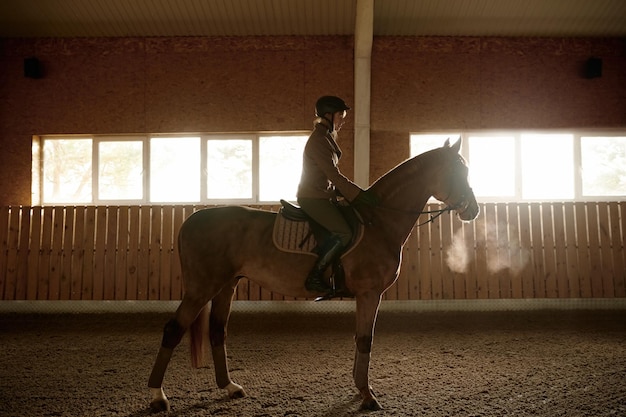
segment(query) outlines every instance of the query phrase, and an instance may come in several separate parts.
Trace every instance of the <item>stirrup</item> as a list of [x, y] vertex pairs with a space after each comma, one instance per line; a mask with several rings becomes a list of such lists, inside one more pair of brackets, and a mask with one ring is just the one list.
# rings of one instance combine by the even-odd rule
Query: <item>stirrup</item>
[[[335, 296], [335, 289], [327, 283], [324, 279], [322, 274], [322, 277], [317, 277], [317, 283], [325, 288], [321, 289], [310, 289], [305, 281], [305, 287], [307, 291], [318, 292], [322, 292], [326, 294], [318, 297], [314, 301], [329, 300]], [[307, 276], [307, 282], [309, 279]]]
[[318, 277], [315, 280], [317, 285], [313, 285], [317, 288], [310, 288], [309, 283], [309, 278], [308, 276], [305, 282], [305, 287], [307, 291], [314, 292], [332, 292], [334, 288], [327, 284], [323, 278], [324, 277]]
[[315, 297], [314, 302], [324, 301], [326, 300], [330, 300], [339, 296], [335, 290], [336, 289], [330, 288], [329, 288], [328, 292], [321, 296]]
[[330, 300], [334, 298], [354, 298], [354, 294], [351, 293], [344, 288], [336, 289], [337, 288], [332, 288], [329, 292], [322, 296], [320, 296], [314, 299], [315, 302]]

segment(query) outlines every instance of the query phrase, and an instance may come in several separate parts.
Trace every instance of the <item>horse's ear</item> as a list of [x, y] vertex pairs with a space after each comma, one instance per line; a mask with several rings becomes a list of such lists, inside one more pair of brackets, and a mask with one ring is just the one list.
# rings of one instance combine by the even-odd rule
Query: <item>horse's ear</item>
[[[451, 147], [451, 148], [455, 153], [459, 153], [460, 151], [462, 140], [460, 135], [458, 139]], [[448, 139], [445, 143], [449, 145], [449, 140]]]
[[447, 138], [444, 143], [443, 147], [446, 148], [450, 147], [450, 140], [451, 139]]

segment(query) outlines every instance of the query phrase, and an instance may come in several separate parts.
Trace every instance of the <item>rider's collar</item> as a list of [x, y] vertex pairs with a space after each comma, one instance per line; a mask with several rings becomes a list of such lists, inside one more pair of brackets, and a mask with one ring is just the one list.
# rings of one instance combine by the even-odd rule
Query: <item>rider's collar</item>
[[319, 118], [316, 118], [314, 124], [315, 126], [322, 125], [328, 131], [332, 130], [331, 129], [331, 124], [329, 120], [325, 118], [321, 117], [317, 117]]

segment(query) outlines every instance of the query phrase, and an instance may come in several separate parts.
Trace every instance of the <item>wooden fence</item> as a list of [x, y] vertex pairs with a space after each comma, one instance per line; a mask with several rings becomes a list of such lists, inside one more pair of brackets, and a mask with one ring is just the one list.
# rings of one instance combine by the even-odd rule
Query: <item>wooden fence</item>
[[[626, 257], [624, 247], [626, 236], [626, 202], [568, 203], [481, 203], [481, 214], [475, 222], [462, 223], [454, 216], [443, 215], [434, 222], [415, 228], [403, 250], [402, 268], [398, 281], [385, 295], [386, 299], [401, 300], [436, 299], [565, 298], [599, 298], [626, 297]], [[180, 224], [199, 206], [110, 206], [60, 207], [0, 207], [0, 294], [2, 300], [176, 300], [181, 298], [183, 287], [175, 241]], [[245, 279], [239, 283], [236, 297], [240, 300], [282, 300], [290, 298], [265, 290]], [[264, 206], [269, 211], [277, 208]]]

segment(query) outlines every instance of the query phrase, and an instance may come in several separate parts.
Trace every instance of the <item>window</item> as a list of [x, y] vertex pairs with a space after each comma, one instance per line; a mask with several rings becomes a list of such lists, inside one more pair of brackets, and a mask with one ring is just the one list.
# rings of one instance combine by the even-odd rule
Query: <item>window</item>
[[271, 203], [281, 199], [294, 200], [300, 176], [302, 156], [308, 133], [212, 135], [97, 136], [53, 136], [35, 137], [33, 143], [33, 204], [109, 204], [184, 203]]
[[575, 198], [574, 181], [573, 135], [565, 134], [522, 134], [520, 138], [521, 146], [521, 158], [522, 198], [527, 200], [566, 199], [571, 199]]
[[582, 191], [583, 195], [598, 196], [626, 196], [626, 136], [617, 136], [613, 137], [599, 136], [581, 136], [581, 159]]
[[200, 137], [159, 137], [150, 139], [150, 153], [149, 186], [151, 202], [200, 202]]
[[295, 200], [295, 196], [300, 177], [302, 161], [302, 155], [308, 136], [261, 136], [259, 144], [259, 161], [260, 165], [259, 169], [260, 187], [259, 197], [260, 201], [277, 201], [281, 199]]
[[554, 132], [455, 132], [431, 134], [412, 134], [410, 140], [412, 156], [442, 145], [448, 137], [453, 143], [460, 135], [463, 139], [462, 155], [468, 160], [470, 181], [476, 195], [480, 200], [507, 201], [584, 200], [626, 199], [626, 136], [620, 133]]
[[501, 135], [495, 136], [477, 136], [470, 136], [471, 147], [469, 147], [468, 160], [472, 161], [471, 165], [476, 167], [472, 171], [471, 180], [474, 191], [476, 195], [491, 197], [514, 197], [516, 193], [516, 187], [515, 142], [514, 137]]
[[66, 202], [87, 203], [92, 201], [92, 138], [77, 138], [75, 139], [59, 139], [51, 141], [45, 141], [43, 147], [43, 158], [46, 162], [43, 166], [42, 188], [43, 200], [48, 203], [61, 203]]
[[250, 200], [253, 196], [252, 165], [252, 141], [248, 139], [232, 139], [230, 140], [209, 140], [207, 146], [207, 194], [209, 199], [235, 199]]
[[[143, 183], [142, 179], [143, 163], [143, 142], [135, 140], [117, 140], [113, 141], [102, 141], [98, 143], [98, 156], [95, 158], [98, 164], [98, 179], [96, 183], [98, 187], [98, 194], [100, 200], [141, 200], [143, 197]], [[53, 141], [45, 141], [48, 143]]]

